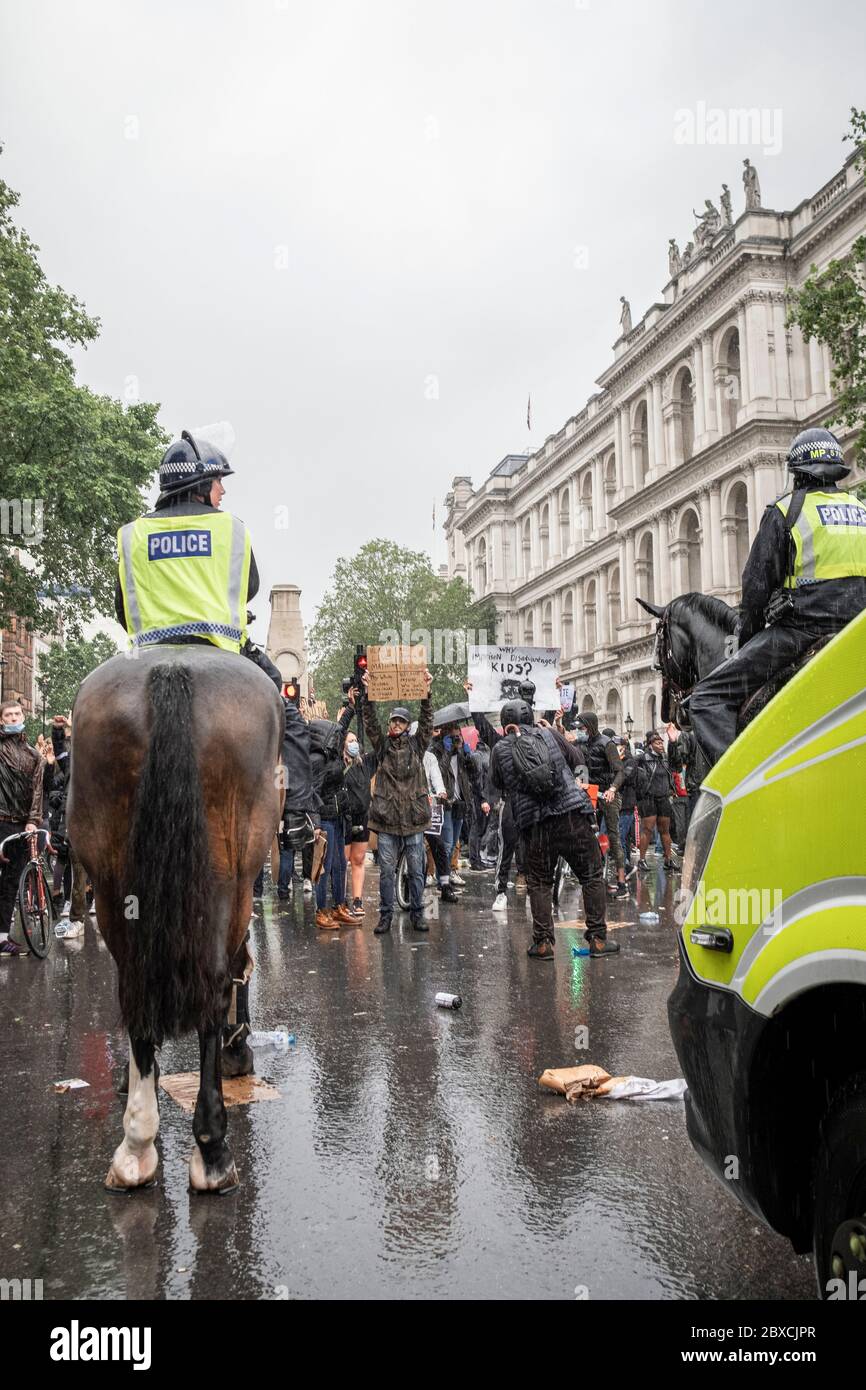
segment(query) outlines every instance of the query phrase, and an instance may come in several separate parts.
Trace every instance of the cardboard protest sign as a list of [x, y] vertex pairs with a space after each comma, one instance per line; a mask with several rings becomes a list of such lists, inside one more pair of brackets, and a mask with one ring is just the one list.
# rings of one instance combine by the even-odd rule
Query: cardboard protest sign
[[469, 646], [468, 650], [468, 678], [472, 683], [469, 701], [471, 711], [497, 711], [506, 700], [519, 698], [519, 687], [522, 681], [532, 681], [536, 687], [534, 706], [537, 712], [560, 708], [560, 698], [555, 683], [559, 668], [560, 649], [510, 646]]
[[426, 667], [426, 648], [422, 645], [389, 644], [380, 646], [369, 646], [367, 650], [368, 698], [373, 701], [390, 702], [423, 699], [428, 694], [424, 674]]
[[574, 701], [575, 688], [574, 684], [564, 684], [560, 687], [559, 694], [559, 706], [562, 710], [566, 711], [571, 709]]

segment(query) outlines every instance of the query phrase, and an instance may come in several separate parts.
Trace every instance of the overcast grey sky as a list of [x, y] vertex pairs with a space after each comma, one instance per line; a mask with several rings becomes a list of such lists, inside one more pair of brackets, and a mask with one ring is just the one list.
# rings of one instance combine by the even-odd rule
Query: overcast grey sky
[[[308, 623], [338, 556], [379, 535], [428, 552], [452, 476], [463, 472], [479, 483], [504, 453], [537, 445], [585, 403], [619, 333], [619, 295], [628, 296], [636, 322], [667, 281], [667, 238], [692, 236], [692, 210], [730, 184], [736, 217], [743, 207], [742, 158], [748, 154], [759, 170], [765, 207], [790, 208], [828, 179], [850, 149], [841, 145], [851, 103], [865, 104], [863, 3], [730, 0], [710, 7], [695, 0], [322, 0], [139, 0], [1, 0], [0, 172], [21, 193], [20, 220], [41, 247], [44, 270], [103, 319], [102, 337], [81, 359], [81, 377], [97, 390], [158, 400], [167, 431], [226, 418], [237, 435], [227, 504], [250, 526], [264, 585], [255, 632], [264, 637], [269, 585], [289, 581], [300, 584]], [[781, 148], [769, 156], [756, 146], [677, 144], [675, 111], [710, 106], [781, 111]], [[534, 431], [524, 422], [531, 390]], [[274, 524], [288, 506], [289, 530]], [[446, 558], [440, 531], [434, 559]]]

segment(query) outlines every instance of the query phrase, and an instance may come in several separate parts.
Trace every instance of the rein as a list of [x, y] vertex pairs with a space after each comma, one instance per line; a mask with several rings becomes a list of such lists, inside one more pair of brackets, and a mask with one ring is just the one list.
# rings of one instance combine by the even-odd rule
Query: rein
[[653, 667], [662, 674], [662, 696], [661, 711], [662, 719], [666, 722], [680, 722], [682, 701], [690, 694], [694, 684], [694, 678], [690, 670], [687, 676], [680, 668], [674, 656], [671, 637], [671, 628], [668, 605], [657, 623], [656, 634], [656, 651]]

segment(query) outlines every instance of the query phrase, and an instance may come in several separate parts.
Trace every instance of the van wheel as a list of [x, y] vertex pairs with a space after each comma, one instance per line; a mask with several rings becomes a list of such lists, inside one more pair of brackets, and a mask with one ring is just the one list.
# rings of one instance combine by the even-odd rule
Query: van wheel
[[855, 1277], [850, 1286], [857, 1288], [861, 1279], [866, 1293], [866, 1073], [850, 1079], [834, 1097], [820, 1127], [814, 1175], [813, 1247], [819, 1298], [827, 1299], [829, 1280], [841, 1278], [847, 1291], [851, 1272]]

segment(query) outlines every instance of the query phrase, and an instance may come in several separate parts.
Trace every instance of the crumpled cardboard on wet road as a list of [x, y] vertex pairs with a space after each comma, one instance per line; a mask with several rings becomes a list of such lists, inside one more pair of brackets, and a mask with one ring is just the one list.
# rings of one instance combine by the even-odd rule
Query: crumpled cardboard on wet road
[[619, 1099], [681, 1099], [686, 1090], [686, 1084], [682, 1077], [660, 1082], [630, 1075], [613, 1077], [602, 1068], [592, 1064], [584, 1064], [577, 1067], [546, 1069], [539, 1079], [539, 1084], [564, 1096], [570, 1103], [580, 1099], [600, 1098]]

